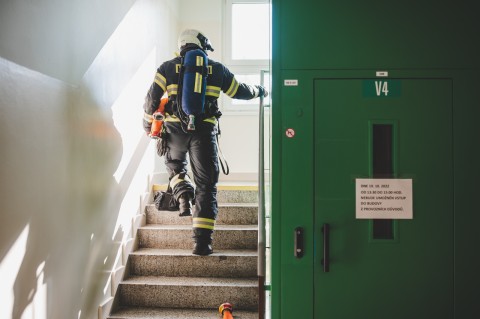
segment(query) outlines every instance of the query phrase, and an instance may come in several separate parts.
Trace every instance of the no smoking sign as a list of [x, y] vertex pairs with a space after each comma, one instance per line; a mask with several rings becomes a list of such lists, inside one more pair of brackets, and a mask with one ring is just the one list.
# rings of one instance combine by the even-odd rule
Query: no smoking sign
[[295, 132], [293, 128], [288, 128], [285, 132], [286, 136], [289, 138], [293, 138], [295, 136]]

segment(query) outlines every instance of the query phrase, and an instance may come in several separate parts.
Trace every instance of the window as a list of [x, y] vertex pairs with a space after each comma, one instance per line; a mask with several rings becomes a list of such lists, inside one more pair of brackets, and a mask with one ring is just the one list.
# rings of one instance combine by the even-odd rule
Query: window
[[231, 20], [231, 60], [237, 60], [264, 61], [269, 60], [269, 40], [270, 36], [269, 27], [269, 13], [270, 9], [268, 3], [232, 3], [231, 10], [232, 17]]
[[[271, 38], [271, 8], [269, 0], [226, 0], [225, 13], [224, 55], [223, 60], [228, 68], [235, 74], [237, 80], [253, 85], [260, 84], [260, 73], [262, 69], [268, 71], [271, 58], [270, 40]], [[234, 111], [249, 112], [256, 111], [258, 107], [258, 100], [255, 99], [250, 101], [236, 100], [225, 97], [223, 99], [223, 107], [224, 111]], [[270, 81], [269, 76], [265, 76], [264, 85], [268, 90]], [[265, 100], [265, 105], [269, 102]]]

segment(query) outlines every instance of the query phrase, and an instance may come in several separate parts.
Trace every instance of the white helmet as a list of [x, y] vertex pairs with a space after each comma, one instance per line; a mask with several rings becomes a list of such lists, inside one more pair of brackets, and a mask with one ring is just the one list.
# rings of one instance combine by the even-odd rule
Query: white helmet
[[204, 51], [209, 50], [214, 51], [214, 50], [211, 45], [209, 40], [199, 31], [194, 29], [188, 29], [183, 31], [180, 35], [178, 39], [178, 46], [180, 50], [184, 50], [182, 49], [189, 44], [193, 44], [204, 50]]

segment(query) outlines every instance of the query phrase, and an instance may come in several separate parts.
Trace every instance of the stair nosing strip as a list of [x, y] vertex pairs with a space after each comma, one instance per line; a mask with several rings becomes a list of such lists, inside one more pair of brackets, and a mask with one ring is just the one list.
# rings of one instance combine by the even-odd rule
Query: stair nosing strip
[[[146, 224], [146, 225], [139, 227], [139, 229], [150, 230], [192, 230], [192, 224]], [[215, 231], [222, 230], [249, 230], [258, 230], [258, 224], [239, 225], [219, 224], [215, 226]]]
[[224, 256], [229, 257], [258, 257], [258, 251], [254, 249], [226, 249], [216, 250], [213, 254], [206, 256], [199, 256], [192, 253], [190, 249], [173, 249], [142, 247], [130, 253], [130, 255], [141, 256], [170, 256], [193, 257], [199, 258], [220, 257]]
[[[249, 185], [236, 185], [232, 184], [232, 185], [221, 184], [217, 184], [217, 190], [226, 191], [243, 191], [258, 192], [258, 183], [256, 186], [255, 184]], [[152, 191], [164, 191], [168, 188], [166, 184], [153, 184], [152, 189]]]
[[227, 277], [181, 277], [159, 276], [131, 276], [121, 281], [119, 285], [130, 286], [128, 285], [137, 286], [165, 286], [202, 287], [230, 287], [247, 288], [258, 287], [258, 278], [254, 277], [243, 278]]
[[[218, 207], [221, 208], [231, 207], [242, 208], [256, 208], [258, 207], [258, 203], [248, 203], [250, 202], [242, 203], [233, 202], [231, 203], [218, 203]], [[177, 212], [178, 211], [161, 210], [157, 210], [160, 212], [173, 213], [173, 214]], [[155, 204], [153, 203], [149, 203], [151, 204], [146, 204], [147, 207], [155, 207]]]

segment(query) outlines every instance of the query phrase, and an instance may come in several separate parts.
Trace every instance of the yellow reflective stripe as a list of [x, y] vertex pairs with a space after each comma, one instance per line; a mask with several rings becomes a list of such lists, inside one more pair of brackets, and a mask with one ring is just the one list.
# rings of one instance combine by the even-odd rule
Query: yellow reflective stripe
[[144, 113], [144, 120], [148, 122], [148, 123], [152, 123], [153, 121], [153, 116], [147, 113]]
[[155, 76], [154, 82], [161, 87], [164, 92], [166, 88], [166, 78], [164, 76], [157, 72]]
[[[202, 87], [202, 82], [203, 78], [202, 74], [201, 74], [197, 72], [195, 76], [194, 92], [197, 93], [201, 93]], [[196, 65], [199, 66], [203, 66], [204, 60], [205, 59], [201, 56], [197, 56], [196, 59]]]
[[186, 174], [184, 179], [180, 178], [180, 174], [176, 174], [170, 181], [169, 184], [172, 189], [179, 183], [183, 181], [187, 181], [190, 182], [190, 179], [188, 175], [187, 176]]
[[178, 85], [176, 84], [171, 84], [167, 86], [167, 92], [169, 96], [173, 95], [177, 95], [178, 91]]
[[166, 113], [165, 117], [164, 122], [180, 122], [180, 119], [174, 115], [170, 115], [169, 113]]
[[215, 220], [206, 218], [194, 217], [192, 221], [192, 226], [195, 228], [201, 228], [213, 230], [215, 225]]
[[218, 122], [216, 118], [215, 117], [212, 117], [204, 119], [205, 122], [208, 122], [216, 125]]
[[207, 229], [214, 230], [214, 226], [210, 225], [198, 224], [193, 224], [193, 227], [196, 228], [202, 228]]
[[212, 74], [213, 72], [212, 67], [210, 64], [208, 67], [207, 65], [208, 73], [208, 74]]
[[209, 96], [218, 97], [220, 96], [221, 88], [216, 86], [207, 86], [206, 89], [206, 95]]
[[184, 181], [184, 179], [176, 178], [177, 179], [172, 179], [172, 181], [170, 181], [170, 186], [172, 189], [179, 183], [183, 181]]
[[174, 115], [172, 115], [168, 113], [166, 113], [165, 116], [164, 122], [180, 122], [180, 119], [178, 118]]
[[194, 92], [197, 93], [201, 93], [202, 83], [202, 78], [203, 78], [201, 74], [200, 73], [196, 73], [195, 77]]
[[176, 69], [176, 73], [180, 73], [181, 68], [181, 64], [177, 64], [175, 65]]
[[198, 217], [194, 217], [193, 219], [194, 223], [196, 221], [201, 221], [206, 222], [215, 223], [215, 220], [213, 219]]
[[233, 78], [232, 81], [230, 88], [228, 89], [226, 93], [228, 96], [233, 97], [236, 93], [238, 89], [239, 85], [239, 84], [235, 78]]
[[[163, 121], [166, 122], [181, 122], [181, 120], [177, 117], [175, 115], [171, 115], [167, 113], [166, 116]], [[217, 117], [212, 116], [212, 117], [204, 119], [203, 121], [211, 123], [216, 125], [218, 122], [216, 118]]]

